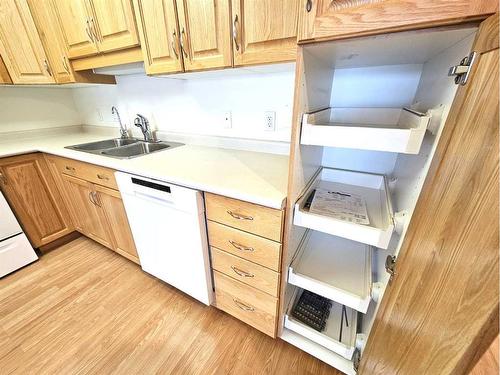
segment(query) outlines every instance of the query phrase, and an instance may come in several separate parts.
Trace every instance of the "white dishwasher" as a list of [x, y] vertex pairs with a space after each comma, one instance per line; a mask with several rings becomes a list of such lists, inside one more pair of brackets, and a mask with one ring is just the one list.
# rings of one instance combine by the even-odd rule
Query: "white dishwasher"
[[206, 229], [203, 196], [201, 192], [152, 179], [120, 172], [115, 174], [138, 253], [142, 269], [169, 284], [202, 302], [208, 305], [213, 301], [213, 292]]

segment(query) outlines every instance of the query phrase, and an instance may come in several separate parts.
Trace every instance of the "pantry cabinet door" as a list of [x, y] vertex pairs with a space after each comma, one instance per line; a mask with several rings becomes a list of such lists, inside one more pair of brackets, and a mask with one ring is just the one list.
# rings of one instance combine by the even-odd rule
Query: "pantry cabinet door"
[[296, 60], [296, 47], [299, 0], [232, 0], [232, 15], [234, 66], [290, 61]]
[[95, 30], [97, 34], [97, 38], [100, 52], [105, 52], [118, 50], [133, 47], [139, 45], [139, 41], [137, 33], [133, 10], [131, 0], [90, 0], [92, 11], [91, 24], [93, 16], [95, 19]]
[[49, 243], [73, 231], [72, 223], [55, 182], [52, 177], [50, 170], [42, 154], [37, 153], [0, 159], [0, 186], [33, 246], [38, 247]]
[[462, 22], [468, 19], [474, 19], [483, 18], [498, 11], [498, 0], [409, 0], [405, 1], [389, 0], [300, 0], [299, 21], [299, 42], [326, 40], [393, 31], [397, 31], [446, 24]]
[[387, 288], [361, 360], [360, 374], [468, 374], [475, 362], [498, 334], [499, 220], [499, 84], [498, 15], [483, 21], [474, 46], [479, 55], [467, 85], [460, 86], [446, 123], [396, 265], [394, 278]]
[[232, 66], [232, 53], [230, 21], [230, 0], [176, 0], [179, 19], [179, 24], [182, 50], [185, 70], [188, 71], [228, 67]]
[[55, 11], [50, 0], [28, 0], [29, 7], [37, 28], [50, 64], [51, 71], [57, 83], [67, 83], [75, 81], [67, 55], [66, 49]]
[[173, 73], [183, 71], [182, 58], [180, 53], [179, 34], [175, 4], [175, 0], [134, 0], [134, 8], [140, 36], [142, 53], [143, 53], [145, 69], [147, 74]]
[[68, 58], [74, 58], [98, 54], [97, 37], [93, 31], [89, 9], [89, 5], [86, 0], [53, 0], [58, 17], [58, 21], [61, 28], [68, 53]]
[[39, 36], [29, 9], [26, 0], [2, 0], [0, 3], [0, 54], [14, 84], [46, 84], [55, 83], [52, 73]]
[[129, 259], [137, 263], [139, 263], [138, 255], [133, 238], [123, 202], [119, 191], [114, 190], [96, 185], [94, 185], [94, 188], [97, 193], [97, 201], [100, 205], [106, 218], [112, 236], [113, 248], [116, 252]]
[[75, 225], [78, 230], [88, 237], [96, 241], [109, 248], [113, 248], [111, 238], [105, 216], [94, 191], [92, 183], [67, 175], [63, 175], [63, 179], [67, 182], [67, 187], [71, 201], [72, 208], [75, 215]]

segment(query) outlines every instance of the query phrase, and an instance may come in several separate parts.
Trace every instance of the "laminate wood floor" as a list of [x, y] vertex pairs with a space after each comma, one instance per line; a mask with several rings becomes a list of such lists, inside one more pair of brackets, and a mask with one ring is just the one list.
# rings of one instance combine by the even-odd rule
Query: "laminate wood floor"
[[43, 256], [39, 261], [0, 280], [0, 374], [238, 374], [341, 374], [327, 365], [281, 340], [274, 340], [213, 307], [207, 307], [141, 271], [138, 266], [88, 239], [82, 237]]

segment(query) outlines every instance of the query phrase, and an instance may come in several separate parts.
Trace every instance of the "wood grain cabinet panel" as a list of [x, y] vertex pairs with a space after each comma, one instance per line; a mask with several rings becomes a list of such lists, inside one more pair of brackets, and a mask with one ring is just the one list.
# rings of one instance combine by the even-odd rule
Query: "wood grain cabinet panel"
[[296, 60], [296, 47], [299, 0], [232, 0], [232, 13], [234, 64], [236, 66], [276, 62], [291, 61]]
[[72, 223], [59, 191], [53, 179], [48, 166], [41, 153], [24, 155], [0, 159], [0, 181], [2, 189], [34, 247], [39, 247], [49, 243], [73, 231]]
[[123, 202], [119, 191], [114, 190], [96, 185], [93, 187], [97, 194], [97, 203], [103, 211], [107, 221], [107, 224], [112, 235], [113, 249], [121, 255], [139, 264], [139, 259], [133, 238]]
[[90, 5], [87, 0], [53, 0], [58, 17], [59, 24], [61, 28], [68, 53], [69, 58], [73, 58], [94, 55], [99, 52], [97, 44], [95, 42], [95, 36], [91, 29], [89, 10]]
[[93, 189], [93, 185], [87, 181], [67, 175], [63, 175], [63, 179], [68, 183], [68, 188], [73, 209], [76, 214], [76, 226], [83, 234], [109, 248], [112, 248], [112, 242], [111, 237], [105, 216], [102, 210], [99, 202]]
[[184, 65], [186, 71], [228, 67], [232, 65], [231, 31], [230, 24], [230, 7], [229, 0], [176, 0], [179, 22], [180, 34]]
[[181, 57], [175, 0], [134, 0], [134, 7], [141, 43], [141, 47], [144, 58], [145, 69], [147, 74], [172, 73], [183, 71], [182, 57]]
[[498, 11], [498, 0], [481, 0], [477, 1], [461, 0], [409, 0], [405, 1], [385, 0], [301, 0], [299, 12], [299, 41], [316, 41], [325, 40], [392, 31], [412, 29], [448, 23], [458, 23], [470, 19], [483, 18]]
[[216, 297], [216, 307], [272, 337], [276, 336], [277, 299], [254, 288], [232, 279], [214, 270], [214, 274]]
[[100, 52], [107, 52], [132, 47], [139, 45], [139, 41], [135, 21], [131, 0], [90, 0], [91, 10], [91, 22], [93, 21], [92, 17], [95, 17], [95, 31], [97, 35], [98, 44]]
[[16, 84], [48, 84], [55, 83], [55, 79], [52, 75], [47, 57], [33, 20], [26, 0], [2, 0], [0, 3], [0, 54], [7, 69], [10, 75], [12, 82]]

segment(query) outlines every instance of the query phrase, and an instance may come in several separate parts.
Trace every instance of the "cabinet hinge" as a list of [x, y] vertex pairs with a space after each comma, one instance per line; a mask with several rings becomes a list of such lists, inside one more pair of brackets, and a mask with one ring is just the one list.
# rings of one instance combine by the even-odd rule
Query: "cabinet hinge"
[[462, 59], [458, 65], [453, 66], [449, 68], [448, 76], [455, 76], [455, 84], [466, 85], [471, 69], [475, 61], [477, 56], [477, 52], [471, 52], [470, 54]]
[[388, 255], [385, 262], [385, 266], [386, 272], [390, 275], [389, 282], [389, 284], [392, 280], [395, 274], [396, 256]]

